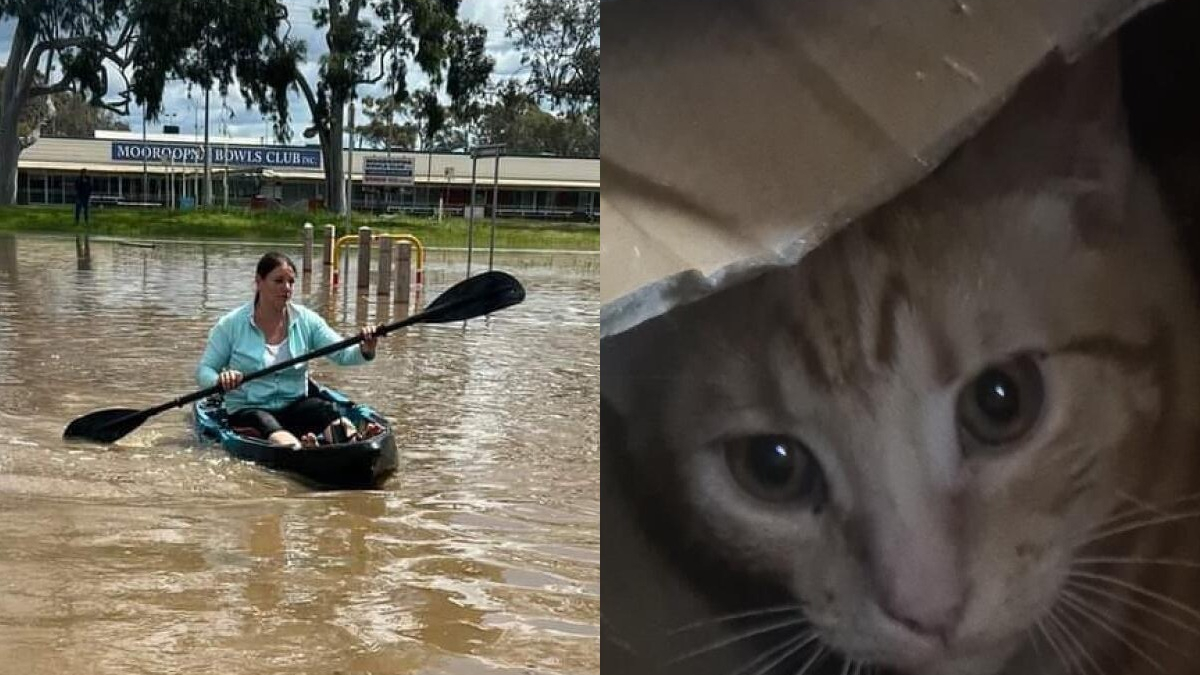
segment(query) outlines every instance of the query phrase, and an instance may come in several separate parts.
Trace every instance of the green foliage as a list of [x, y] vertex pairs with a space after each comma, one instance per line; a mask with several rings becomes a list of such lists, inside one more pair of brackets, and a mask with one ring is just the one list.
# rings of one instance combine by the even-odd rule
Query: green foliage
[[[490, 89], [486, 104], [463, 108], [454, 107], [445, 127], [423, 135], [429, 146], [441, 148], [464, 148], [469, 130], [475, 143], [505, 143], [507, 152], [515, 154], [547, 154], [572, 157], [594, 157], [599, 155], [599, 0], [515, 0], [507, 12], [507, 34], [522, 53], [522, 63], [531, 69], [527, 81], [512, 79], [498, 83]], [[482, 36], [474, 36], [478, 41], [463, 42], [461, 49], [483, 49]]]
[[[279, 0], [0, 0], [0, 17], [16, 21], [8, 57], [8, 67], [0, 80], [0, 204], [13, 203], [15, 196], [17, 163], [20, 149], [33, 140], [16, 132], [20, 126], [17, 116], [40, 97], [71, 91], [82, 96], [91, 104], [126, 116], [133, 100], [142, 105], [148, 118], [155, 119], [161, 110], [163, 90], [168, 79], [181, 79], [208, 89], [215, 82], [223, 94], [236, 79], [245, 99], [286, 114], [286, 91], [300, 53], [295, 43], [269, 41], [285, 14]], [[132, 76], [124, 85], [109, 86], [109, 71]]]
[[[131, 100], [144, 105], [152, 118], [160, 112], [163, 87], [168, 79], [181, 79], [206, 87], [215, 81], [224, 93], [242, 69], [250, 76], [272, 72], [262, 65], [277, 57], [266, 40], [282, 20], [281, 4], [274, 0], [64, 0], [0, 0], [0, 15], [18, 19], [17, 32], [28, 37], [18, 60], [35, 53], [48, 55], [20, 65], [40, 68], [46, 61], [55, 67], [43, 74], [45, 92], [35, 89], [32, 95], [69, 91], [82, 93], [92, 105], [105, 105], [124, 115]], [[128, 88], [116, 87], [116, 100], [105, 98], [112, 95], [106, 65], [129, 68], [133, 75]]]
[[132, 20], [138, 25], [155, 29], [141, 31], [131, 57], [134, 79], [131, 89], [138, 103], [145, 105], [148, 116], [153, 120], [160, 111], [164, 79], [181, 79], [205, 89], [215, 86], [221, 95], [226, 95], [236, 81], [247, 106], [258, 104], [259, 108], [281, 111], [286, 119], [287, 93], [297, 61], [304, 56], [304, 44], [292, 41], [277, 45], [273, 39], [286, 14], [282, 4], [276, 0], [130, 0]]
[[417, 127], [411, 123], [397, 123], [395, 118], [405, 116], [404, 106], [397, 106], [392, 97], [379, 98], [365, 97], [362, 102], [363, 106], [362, 112], [368, 117], [369, 123], [355, 126], [355, 133], [364, 144], [374, 147], [416, 148]]
[[600, 88], [600, 0], [517, 0], [507, 13], [507, 34], [522, 53], [522, 63], [531, 69], [529, 86], [536, 97], [569, 112], [578, 112], [599, 104]]
[[423, 149], [430, 145], [431, 140], [445, 127], [447, 117], [446, 112], [438, 100], [436, 93], [427, 89], [421, 89], [414, 93], [413, 100], [412, 115], [417, 122]]
[[460, 31], [455, 33], [450, 44], [449, 61], [446, 90], [451, 99], [451, 115], [461, 123], [468, 124], [476, 120], [482, 111], [480, 98], [485, 89], [495, 61], [486, 54], [486, 30], [475, 24], [465, 23]]
[[496, 89], [492, 103], [485, 108], [478, 128], [483, 143], [506, 143], [506, 152], [517, 154], [550, 154], [559, 156], [594, 157], [599, 155], [599, 130], [598, 107], [557, 116], [539, 107], [534, 96], [514, 80], [509, 80]]
[[[312, 12], [314, 26], [325, 29], [329, 52], [322, 56], [310, 103], [317, 129], [328, 132], [331, 115], [340, 114], [341, 106], [352, 98], [357, 85], [381, 83], [389, 94], [386, 109], [399, 112], [412, 100], [408, 86], [407, 61], [411, 59], [428, 76], [432, 93], [444, 88], [454, 111], [465, 112], [478, 109], [477, 97], [481, 95], [495, 62], [485, 52], [486, 29], [457, 17], [458, 0], [323, 0]], [[435, 96], [423, 95], [409, 111], [421, 119], [424, 136], [435, 135], [448, 114]], [[374, 105], [381, 105], [383, 96]]]

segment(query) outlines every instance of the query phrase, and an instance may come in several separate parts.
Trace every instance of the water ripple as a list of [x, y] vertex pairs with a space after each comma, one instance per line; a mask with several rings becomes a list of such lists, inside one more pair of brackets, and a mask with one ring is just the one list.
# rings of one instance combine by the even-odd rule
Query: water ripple
[[[497, 256], [497, 266], [516, 274], [528, 287], [526, 303], [465, 325], [416, 326], [381, 340], [377, 361], [359, 369], [315, 363], [317, 377], [378, 408], [392, 420], [403, 443], [401, 472], [379, 491], [317, 493], [195, 441], [185, 411], [165, 411], [113, 446], [62, 442], [62, 427], [74, 417], [105, 407], [145, 408], [194, 390], [192, 370], [214, 319], [252, 296], [252, 267], [264, 248], [244, 245], [165, 244], [143, 249], [95, 240], [90, 268], [80, 270], [70, 238], [0, 236], [0, 507], [7, 517], [0, 519], [0, 642], [14, 667], [24, 672], [156, 673], [449, 672], [462, 674], [599, 673], [598, 260], [595, 256]], [[342, 331], [403, 316], [403, 308], [302, 277], [300, 299]], [[433, 252], [419, 302], [426, 302], [465, 273], [462, 257]]]

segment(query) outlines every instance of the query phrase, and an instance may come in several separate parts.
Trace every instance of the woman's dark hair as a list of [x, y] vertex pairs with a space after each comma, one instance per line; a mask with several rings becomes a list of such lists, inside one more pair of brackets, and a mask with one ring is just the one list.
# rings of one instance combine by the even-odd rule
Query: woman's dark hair
[[[256, 276], [260, 279], [264, 279], [272, 272], [279, 267], [286, 265], [291, 268], [294, 275], [296, 272], [296, 266], [290, 258], [283, 253], [272, 251], [263, 255], [258, 262], [256, 268]], [[256, 305], [260, 296], [256, 290], [254, 300]]]

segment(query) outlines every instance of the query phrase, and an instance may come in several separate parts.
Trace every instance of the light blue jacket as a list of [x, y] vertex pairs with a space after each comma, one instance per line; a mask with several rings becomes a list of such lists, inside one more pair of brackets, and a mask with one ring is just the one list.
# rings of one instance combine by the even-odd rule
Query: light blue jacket
[[[237, 370], [247, 374], [265, 368], [266, 344], [264, 333], [253, 323], [254, 302], [250, 302], [222, 316], [210, 331], [207, 345], [196, 370], [197, 383], [204, 389], [217, 384], [219, 372], [224, 369]], [[308, 370], [306, 361], [244, 384], [225, 393], [224, 404], [227, 411], [249, 408], [279, 409], [307, 394]], [[344, 339], [316, 312], [295, 303], [288, 303], [288, 347], [293, 358]], [[341, 365], [361, 364], [370, 360], [361, 352], [361, 343], [325, 356]]]

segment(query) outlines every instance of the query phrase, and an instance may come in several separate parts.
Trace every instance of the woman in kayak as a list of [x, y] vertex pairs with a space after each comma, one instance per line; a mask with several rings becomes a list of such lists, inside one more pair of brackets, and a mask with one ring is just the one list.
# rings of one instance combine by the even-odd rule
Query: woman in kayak
[[[358, 432], [349, 421], [341, 417], [333, 403], [309, 394], [307, 361], [241, 385], [244, 373], [257, 371], [344, 339], [316, 312], [292, 302], [296, 271], [294, 263], [283, 253], [271, 252], [262, 256], [256, 267], [254, 300], [222, 316], [210, 331], [207, 345], [196, 370], [197, 382], [204, 388], [219, 384], [224, 393], [224, 404], [231, 428], [252, 430], [273, 444], [297, 447], [318, 444], [318, 433], [327, 441], [336, 442], [356, 436]], [[327, 358], [341, 365], [363, 364], [374, 359], [377, 339], [372, 328], [362, 327], [360, 334], [363, 339], [359, 344], [328, 354]], [[365, 432], [368, 437], [379, 430], [368, 428]]]

